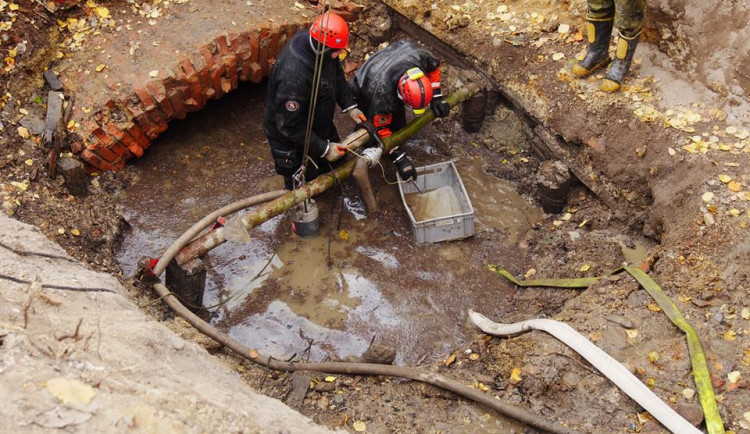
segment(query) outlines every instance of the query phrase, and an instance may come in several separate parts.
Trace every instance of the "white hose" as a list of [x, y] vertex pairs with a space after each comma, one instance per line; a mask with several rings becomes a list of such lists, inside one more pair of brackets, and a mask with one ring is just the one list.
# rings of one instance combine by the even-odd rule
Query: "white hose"
[[483, 315], [470, 310], [469, 315], [474, 324], [486, 333], [497, 336], [506, 337], [517, 335], [533, 330], [539, 330], [547, 332], [571, 348], [588, 361], [618, 387], [669, 430], [677, 434], [701, 434], [703, 433], [677, 413], [640, 381], [632, 373], [616, 360], [600, 349], [570, 326], [562, 322], [546, 319], [533, 319], [511, 324], [503, 324], [493, 322]]

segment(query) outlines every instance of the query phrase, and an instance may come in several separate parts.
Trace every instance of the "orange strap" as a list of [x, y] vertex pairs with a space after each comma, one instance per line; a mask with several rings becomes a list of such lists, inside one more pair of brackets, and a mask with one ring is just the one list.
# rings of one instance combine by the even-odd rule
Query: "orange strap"
[[430, 82], [433, 83], [434, 88], [436, 83], [439, 88], [441, 81], [441, 73], [440, 68], [436, 68], [434, 71], [430, 72], [429, 71], [426, 75]]
[[377, 129], [377, 134], [382, 138], [386, 138], [392, 135], [392, 133], [390, 129], [388, 128]]

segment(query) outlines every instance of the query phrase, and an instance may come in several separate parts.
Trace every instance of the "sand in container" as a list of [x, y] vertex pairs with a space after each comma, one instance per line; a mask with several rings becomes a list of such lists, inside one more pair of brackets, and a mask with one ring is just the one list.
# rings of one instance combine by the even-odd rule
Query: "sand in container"
[[405, 199], [414, 217], [416, 222], [457, 215], [462, 213], [461, 207], [455, 189], [450, 186], [445, 186], [423, 193], [411, 193], [405, 195]]

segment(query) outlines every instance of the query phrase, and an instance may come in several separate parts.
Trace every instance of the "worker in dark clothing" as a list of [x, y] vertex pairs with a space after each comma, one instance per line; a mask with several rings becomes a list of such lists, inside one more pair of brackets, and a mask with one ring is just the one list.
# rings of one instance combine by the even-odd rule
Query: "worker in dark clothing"
[[[371, 120], [376, 132], [381, 138], [385, 138], [406, 125], [406, 106], [410, 107], [416, 115], [421, 115], [429, 105], [437, 117], [449, 116], [450, 106], [444, 99], [441, 90], [441, 80], [440, 61], [434, 54], [410, 41], [398, 41], [369, 57], [359, 68], [349, 83], [355, 96], [358, 105], [364, 112], [367, 118]], [[404, 151], [396, 147], [390, 151], [389, 157], [394, 163], [403, 180], [416, 179], [416, 170]]]
[[615, 53], [615, 58], [607, 71], [607, 75], [599, 87], [606, 92], [614, 92], [620, 89], [622, 83], [631, 65], [639, 38], [643, 28], [645, 4], [647, 0], [588, 0], [587, 28], [588, 48], [584, 59], [572, 68], [573, 75], [579, 78], [584, 78], [613, 61], [609, 56], [609, 47], [613, 25], [618, 31], [618, 40]]
[[[303, 182], [298, 178], [295, 185], [294, 175], [303, 165], [307, 166], [304, 172], [304, 182], [309, 181], [332, 169], [345, 152], [339, 142], [340, 137], [333, 122], [336, 104], [357, 123], [365, 120], [363, 113], [359, 110], [346, 81], [339, 58], [348, 45], [349, 33], [347, 24], [340, 16], [333, 13], [327, 13], [318, 17], [309, 30], [298, 31], [281, 51], [270, 73], [266, 106], [263, 121], [264, 131], [268, 139], [275, 165], [275, 170], [285, 178], [285, 188], [291, 190]], [[322, 52], [323, 60], [320, 68], [320, 81], [317, 91], [317, 98], [313, 99], [314, 85], [313, 81], [316, 64], [316, 52]], [[308, 160], [303, 162], [309, 112], [314, 106], [314, 113], [307, 152]]]

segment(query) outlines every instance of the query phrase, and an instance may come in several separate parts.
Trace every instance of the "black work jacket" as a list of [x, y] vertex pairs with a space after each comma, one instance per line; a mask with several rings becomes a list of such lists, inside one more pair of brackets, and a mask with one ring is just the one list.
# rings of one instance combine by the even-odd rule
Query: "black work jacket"
[[418, 67], [426, 74], [434, 71], [440, 67], [440, 60], [429, 51], [420, 47], [412, 41], [400, 40], [369, 57], [359, 68], [350, 82], [353, 91], [359, 108], [363, 111], [369, 120], [376, 121], [376, 116], [380, 115], [393, 116], [393, 120], [390, 124], [390, 128], [395, 131], [405, 126], [404, 103], [397, 97], [397, 84], [400, 77], [410, 68]]
[[[296, 167], [300, 167], [302, 156], [309, 111], [311, 107], [315, 54], [309, 42], [309, 31], [303, 30], [294, 35], [281, 51], [270, 73], [263, 126], [277, 164], [280, 156], [287, 160], [292, 156], [298, 161], [284, 162]], [[328, 140], [339, 141], [339, 137], [333, 122], [336, 103], [344, 110], [356, 105], [353, 96], [347, 85], [343, 69], [339, 60], [330, 58], [330, 53], [324, 53], [320, 82], [308, 153], [313, 158], [320, 159], [326, 152]]]

